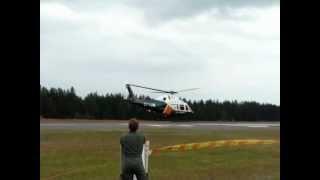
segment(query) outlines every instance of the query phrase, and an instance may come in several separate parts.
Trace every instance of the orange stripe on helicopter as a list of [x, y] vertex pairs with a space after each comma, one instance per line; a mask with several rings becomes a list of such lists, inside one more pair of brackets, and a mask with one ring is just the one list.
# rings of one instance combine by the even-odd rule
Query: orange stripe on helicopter
[[167, 117], [171, 115], [173, 115], [171, 114], [175, 111], [168, 105], [166, 105], [166, 107], [164, 109], [163, 114]]

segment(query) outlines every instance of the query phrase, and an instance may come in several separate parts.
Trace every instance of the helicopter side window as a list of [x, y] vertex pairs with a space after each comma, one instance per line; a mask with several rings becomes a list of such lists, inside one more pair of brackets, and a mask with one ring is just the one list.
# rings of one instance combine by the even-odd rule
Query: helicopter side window
[[184, 110], [184, 105], [180, 105], [180, 110]]
[[166, 98], [164, 96], [163, 100], [166, 101]]

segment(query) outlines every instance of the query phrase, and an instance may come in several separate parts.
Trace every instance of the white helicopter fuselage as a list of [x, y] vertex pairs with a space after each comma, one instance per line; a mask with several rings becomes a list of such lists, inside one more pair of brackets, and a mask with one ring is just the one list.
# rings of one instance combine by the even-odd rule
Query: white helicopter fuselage
[[156, 100], [165, 102], [176, 114], [193, 113], [193, 112], [189, 105], [185, 102], [179, 98], [175, 96], [171, 95], [164, 95], [157, 98], [156, 99]]
[[[158, 89], [151, 88], [143, 86], [131, 84], [126, 84], [126, 88], [127, 88], [129, 93], [128, 97], [128, 101], [133, 104], [137, 105], [143, 108], [149, 112], [153, 111], [159, 113], [161, 113], [165, 118], [175, 115], [173, 114], [178, 114], [180, 115], [193, 113], [193, 111], [187, 103], [180, 98], [177, 97], [172, 94], [176, 94], [179, 92], [183, 92], [193, 90], [195, 90], [195, 88], [191, 89], [186, 89], [178, 91], [166, 91]], [[131, 86], [146, 89], [152, 90], [157, 93], [165, 93], [168, 95], [163, 95], [155, 99], [143, 99], [135, 98], [135, 97], [131, 88]]]

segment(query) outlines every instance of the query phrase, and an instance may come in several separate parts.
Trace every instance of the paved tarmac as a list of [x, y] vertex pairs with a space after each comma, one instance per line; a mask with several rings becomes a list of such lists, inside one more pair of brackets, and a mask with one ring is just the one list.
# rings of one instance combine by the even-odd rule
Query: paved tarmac
[[[186, 129], [190, 128], [195, 129], [207, 129], [211, 130], [222, 129], [228, 130], [239, 129], [280, 129], [280, 122], [214, 122], [206, 121], [186, 122], [150, 121], [140, 121], [140, 125], [141, 129], [154, 128], [165, 128], [182, 129]], [[43, 129], [86, 129], [110, 130], [117, 129], [127, 129], [127, 121], [121, 121], [109, 120], [111, 121], [106, 120], [100, 121], [96, 120], [92, 121], [88, 120], [68, 120], [70, 121], [64, 120], [45, 120], [40, 122], [40, 128]]]

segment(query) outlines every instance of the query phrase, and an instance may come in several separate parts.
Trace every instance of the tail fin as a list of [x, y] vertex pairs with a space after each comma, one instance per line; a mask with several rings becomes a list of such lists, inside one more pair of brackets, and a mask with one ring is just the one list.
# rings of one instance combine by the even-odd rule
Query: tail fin
[[129, 84], [126, 84], [126, 88], [127, 88], [129, 93], [128, 98], [128, 100], [133, 100], [134, 99], [134, 95], [131, 88]]

